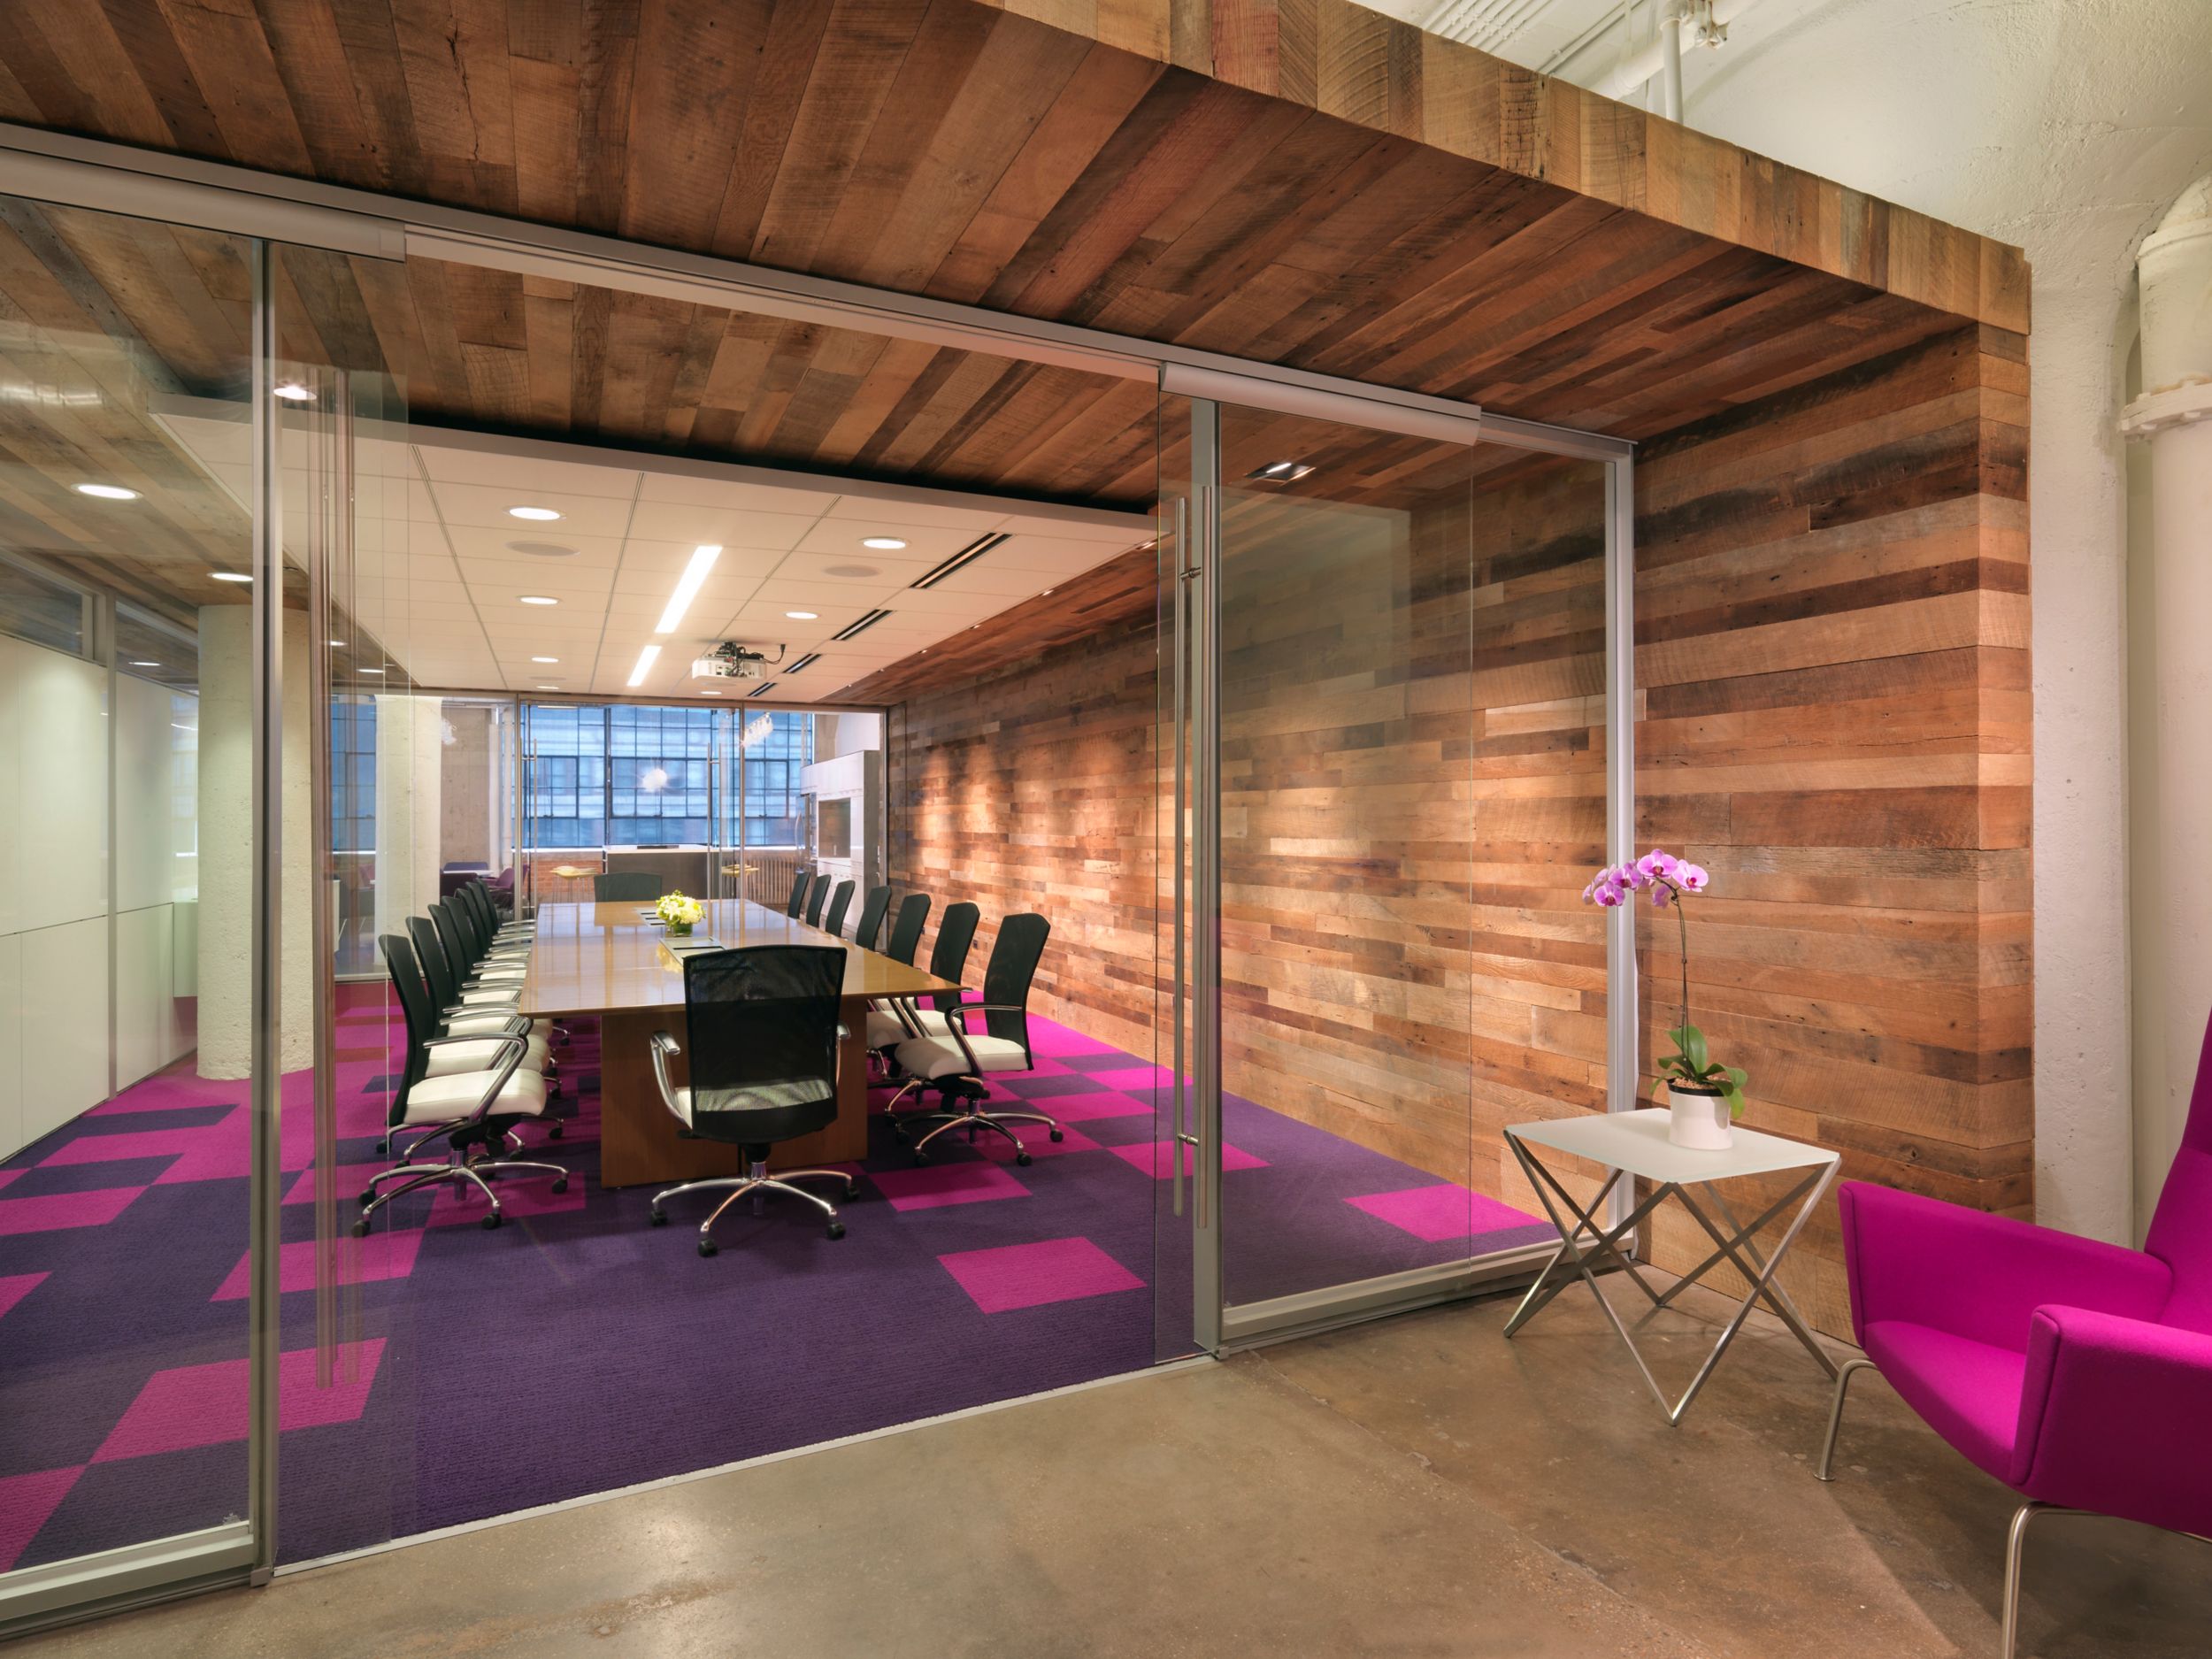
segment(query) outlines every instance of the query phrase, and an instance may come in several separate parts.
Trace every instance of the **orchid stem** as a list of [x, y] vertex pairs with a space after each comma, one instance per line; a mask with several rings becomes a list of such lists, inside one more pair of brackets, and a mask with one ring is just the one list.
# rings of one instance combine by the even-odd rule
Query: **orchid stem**
[[1674, 907], [1677, 910], [1680, 943], [1681, 977], [1681, 996], [1679, 1025], [1686, 1032], [1688, 1025], [1688, 999], [1686, 917], [1684, 912], [1685, 895], [1681, 889], [1669, 883], [1675, 894]]

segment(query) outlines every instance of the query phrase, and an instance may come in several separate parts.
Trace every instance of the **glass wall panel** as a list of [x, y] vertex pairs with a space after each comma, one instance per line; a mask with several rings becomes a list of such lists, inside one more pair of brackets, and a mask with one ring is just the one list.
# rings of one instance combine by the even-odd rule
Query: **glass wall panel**
[[249, 1270], [254, 1067], [253, 551], [247, 484], [252, 244], [240, 239], [8, 198], [0, 199], [0, 1624], [57, 1603], [63, 1563], [171, 1539], [249, 1557]]

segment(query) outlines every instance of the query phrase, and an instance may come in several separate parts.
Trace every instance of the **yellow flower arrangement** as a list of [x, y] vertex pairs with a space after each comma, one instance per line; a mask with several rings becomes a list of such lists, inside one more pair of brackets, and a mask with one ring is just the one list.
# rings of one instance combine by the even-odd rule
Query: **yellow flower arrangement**
[[688, 935], [703, 914], [703, 908], [697, 901], [675, 891], [661, 896], [655, 906], [656, 913], [665, 925], [667, 933], [674, 936]]

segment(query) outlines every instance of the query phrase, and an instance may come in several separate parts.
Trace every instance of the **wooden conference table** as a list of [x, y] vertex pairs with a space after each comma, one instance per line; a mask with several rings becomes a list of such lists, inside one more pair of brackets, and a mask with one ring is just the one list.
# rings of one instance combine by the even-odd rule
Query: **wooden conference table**
[[[664, 1029], [687, 1046], [682, 970], [663, 948], [664, 931], [640, 914], [649, 908], [633, 902], [540, 904], [534, 944], [518, 1002], [518, 1011], [534, 1018], [595, 1017], [601, 1027], [601, 1180], [608, 1187], [672, 1182], [741, 1171], [741, 1154], [734, 1146], [680, 1138], [678, 1123], [662, 1102], [650, 1062], [649, 1040]], [[747, 900], [707, 902], [694, 937], [710, 937], [725, 947], [778, 944], [839, 944], [848, 952], [842, 1015], [849, 1034], [840, 1050], [838, 1117], [825, 1131], [780, 1144], [771, 1157], [772, 1168], [858, 1160], [867, 1147], [865, 1018], [868, 999], [958, 989], [956, 985]], [[687, 1076], [687, 1056], [676, 1056], [670, 1069], [678, 1083]]]

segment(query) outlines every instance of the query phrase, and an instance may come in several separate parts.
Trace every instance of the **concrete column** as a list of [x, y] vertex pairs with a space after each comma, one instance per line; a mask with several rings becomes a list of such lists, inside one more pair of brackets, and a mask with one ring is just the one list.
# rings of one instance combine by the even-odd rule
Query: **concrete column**
[[407, 917], [422, 914], [438, 896], [442, 849], [443, 726], [441, 699], [395, 695], [376, 698], [376, 925], [379, 933], [403, 933]]
[[2139, 933], [2135, 1000], [2139, 1039], [2135, 1096], [2137, 1220], [2143, 1225], [2181, 1137], [2212, 999], [2212, 888], [2197, 877], [2212, 841], [2212, 768], [2205, 764], [2206, 734], [2212, 727], [2212, 178], [2187, 188], [2139, 251], [2141, 395], [2128, 406], [2122, 430], [2149, 447], [2148, 544], [2131, 547], [2131, 559], [2144, 560], [2150, 638], [2132, 642], [2154, 658], [2139, 681], [2149, 695], [2137, 706], [2133, 757], [2154, 769], [2131, 788], [2131, 803], [2152, 820], [2134, 840], [2139, 856], [2131, 872], [2131, 918]]
[[[198, 736], [199, 888], [197, 959], [199, 1072], [206, 1078], [235, 1079], [250, 1075], [251, 995], [251, 879], [255, 842], [251, 791], [251, 605], [207, 605], [199, 611], [201, 687]], [[311, 641], [303, 611], [283, 613], [281, 848], [283, 926], [280, 1064], [287, 1072], [312, 1066], [315, 986], [311, 905], [313, 902], [311, 725], [306, 670]]]

